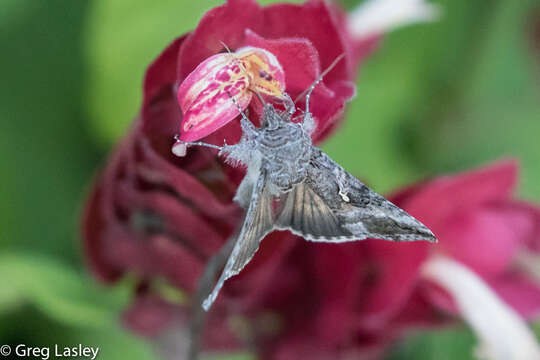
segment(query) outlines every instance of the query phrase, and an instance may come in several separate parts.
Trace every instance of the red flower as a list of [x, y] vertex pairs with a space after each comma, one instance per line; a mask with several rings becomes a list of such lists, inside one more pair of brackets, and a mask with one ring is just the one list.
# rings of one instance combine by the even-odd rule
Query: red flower
[[[225, 50], [224, 43], [233, 51], [246, 46], [266, 49], [279, 60], [286, 78], [286, 91], [293, 99], [309, 86], [340, 54], [346, 57], [328, 74], [313, 93], [311, 111], [318, 122], [312, 139], [320, 142], [336, 127], [346, 102], [354, 93], [353, 79], [360, 60], [369, 53], [375, 42], [376, 36], [363, 41], [355, 41], [346, 31], [343, 12], [324, 1], [310, 1], [303, 5], [282, 4], [260, 7], [252, 0], [230, 0], [225, 4], [208, 12], [194, 31], [173, 41], [146, 71], [142, 108], [130, 131], [112, 155], [106, 167], [96, 180], [90, 195], [83, 221], [83, 234], [87, 258], [93, 272], [104, 282], [115, 282], [127, 273], [134, 274], [140, 281], [135, 310], [149, 309], [151, 323], [139, 326], [131, 310], [127, 318], [129, 324], [146, 334], [154, 333], [169, 323], [163, 313], [168, 307], [154, 297], [152, 284], [155, 279], [165, 279], [171, 285], [189, 294], [193, 291], [207, 261], [235, 230], [244, 212], [231, 201], [244, 172], [224, 164], [211, 149], [191, 149], [185, 158], [176, 158], [170, 151], [183, 116], [177, 101], [177, 88], [195, 68], [206, 59]], [[220, 303], [228, 303], [231, 308], [258, 296], [255, 289], [268, 287], [271, 276], [294, 243], [292, 234], [275, 232], [264, 242], [256, 257], [241, 275], [227, 283], [213, 314], [219, 316]], [[207, 137], [205, 141], [218, 144], [237, 142], [240, 136], [239, 121], [233, 121]], [[257, 108], [250, 108], [253, 122], [258, 122]]]
[[513, 199], [512, 195], [517, 179], [517, 167], [513, 161], [505, 161], [467, 173], [444, 177], [412, 187], [399, 193], [392, 198], [393, 202], [407, 211], [431, 228], [440, 241], [436, 248], [430, 248], [421, 243], [390, 246], [381, 242], [370, 242], [365, 244], [367, 253], [374, 276], [363, 296], [358, 316], [364, 330], [377, 331], [399, 330], [417, 326], [440, 324], [451, 320], [450, 315], [461, 315], [467, 318], [467, 314], [460, 314], [459, 296], [474, 298], [475, 294], [458, 294], [441, 290], [437, 278], [427, 274], [426, 265], [442, 257], [447, 258], [478, 276], [508, 305], [527, 318], [540, 313], [540, 284], [528, 271], [524, 271], [522, 258], [533, 251], [537, 251], [540, 240], [540, 209], [522, 201]]

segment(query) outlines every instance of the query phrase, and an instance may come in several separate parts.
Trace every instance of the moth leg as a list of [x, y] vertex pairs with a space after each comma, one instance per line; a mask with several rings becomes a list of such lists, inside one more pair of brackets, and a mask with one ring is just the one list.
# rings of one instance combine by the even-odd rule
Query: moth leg
[[316, 128], [316, 121], [312, 114], [309, 112], [305, 112], [302, 121], [302, 126], [305, 131], [310, 135], [313, 133]]
[[249, 119], [242, 109], [238, 104], [235, 98], [229, 93], [228, 94], [228, 95], [235, 106], [239, 112], [241, 116], [240, 125], [241, 123], [242, 133], [244, 134], [249, 138], [253, 137], [257, 132], [257, 129]]
[[289, 117], [293, 115], [296, 111], [296, 107], [294, 102], [288, 93], [283, 93], [285, 100], [284, 102], [285, 110], [289, 115]]
[[234, 145], [227, 145], [225, 142], [223, 146], [220, 146], [203, 142], [189, 142], [183, 141], [179, 139], [178, 135], [175, 135], [175, 139], [178, 145], [179, 144], [183, 144], [187, 147], [192, 146], [197, 146], [206, 147], [214, 149], [219, 150], [218, 156], [225, 156], [233, 153], [238, 152], [237, 149], [239, 147], [243, 147], [238, 144]]
[[215, 145], [202, 142], [188, 142], [180, 140], [178, 135], [175, 135], [174, 138], [175, 139], [177, 143], [186, 145], [187, 146], [198, 146], [207, 147], [222, 151], [226, 145], [223, 147], [222, 147]]
[[315, 88], [322, 80], [322, 74], [310, 87], [307, 91], [306, 98], [306, 102], [304, 116], [302, 121], [302, 125], [304, 129], [307, 133], [311, 135], [315, 129], [316, 128], [316, 124], [315, 119], [309, 110], [309, 104], [311, 95]]
[[212, 148], [218, 150], [223, 150], [223, 147], [222, 147], [215, 145], [202, 142], [184, 142], [185, 145], [190, 146], [199, 146]]
[[315, 88], [322, 80], [322, 76], [320, 76], [309, 88], [307, 91], [306, 98], [305, 113], [307, 114], [305, 115], [310, 114], [309, 107], [310, 99], [311, 95]]

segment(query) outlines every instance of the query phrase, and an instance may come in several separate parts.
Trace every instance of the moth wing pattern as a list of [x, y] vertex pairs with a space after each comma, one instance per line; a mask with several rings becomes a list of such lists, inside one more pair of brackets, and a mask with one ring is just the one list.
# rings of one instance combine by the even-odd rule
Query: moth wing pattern
[[262, 170], [253, 188], [251, 199], [240, 233], [221, 275], [212, 292], [203, 303], [203, 307], [208, 310], [216, 298], [225, 281], [237, 274], [248, 264], [258, 249], [260, 241], [269, 233], [274, 229], [274, 217], [272, 206], [272, 197], [268, 191], [266, 181], [267, 177], [265, 171]]
[[410, 215], [368, 187], [346, 171], [318, 148], [313, 147], [306, 180], [288, 193], [277, 221], [279, 229], [288, 230], [311, 241], [337, 243], [372, 238], [396, 241], [405, 241], [424, 240], [436, 242], [435, 236], [427, 227]]
[[314, 191], [312, 187], [305, 182], [296, 185], [292, 191], [288, 193], [283, 201], [283, 206], [276, 222], [278, 228], [284, 230], [289, 230], [298, 235], [308, 237], [312, 239], [322, 238], [329, 239], [353, 236], [351, 232], [341, 226], [340, 221], [334, 212], [318, 194]]

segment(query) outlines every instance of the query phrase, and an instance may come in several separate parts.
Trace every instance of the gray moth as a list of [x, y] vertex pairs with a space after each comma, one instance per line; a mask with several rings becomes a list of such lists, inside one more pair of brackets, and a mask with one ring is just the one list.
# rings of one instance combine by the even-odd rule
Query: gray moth
[[247, 171], [233, 199], [247, 211], [237, 240], [214, 289], [203, 303], [203, 308], [208, 311], [226, 280], [239, 273], [251, 260], [265, 236], [275, 230], [287, 230], [310, 241], [316, 242], [339, 243], [371, 238], [398, 241], [426, 240], [432, 242], [437, 241], [433, 233], [419, 221], [372, 190], [346, 171], [326, 154], [312, 144], [310, 134], [314, 128], [314, 119], [309, 110], [309, 97], [320, 78], [307, 90], [306, 107], [300, 122], [291, 121], [297, 109], [291, 98], [286, 94], [285, 111], [278, 111], [269, 103], [264, 104], [260, 127], [256, 127], [241, 110], [241, 126], [243, 134], [238, 144], [219, 146], [198, 142], [179, 142], [189, 146], [204, 146], [217, 149], [231, 166], [245, 166]]

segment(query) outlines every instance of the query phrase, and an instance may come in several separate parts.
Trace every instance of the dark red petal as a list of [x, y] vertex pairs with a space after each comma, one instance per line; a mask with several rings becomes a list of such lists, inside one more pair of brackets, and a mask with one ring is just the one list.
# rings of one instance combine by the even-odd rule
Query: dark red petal
[[426, 290], [422, 289], [427, 286], [423, 283], [418, 290], [413, 292], [410, 297], [397, 315], [392, 320], [387, 329], [400, 335], [415, 328], [422, 328], [438, 326], [447, 323], [452, 320], [448, 316], [444, 316], [434, 305], [431, 298], [426, 294]]
[[102, 280], [108, 282], [116, 281], [123, 274], [123, 268], [108, 258], [108, 251], [110, 244], [109, 229], [110, 225], [120, 221], [119, 217], [120, 215], [114, 205], [115, 189], [115, 183], [116, 179], [122, 179], [127, 182], [131, 179], [126, 179], [126, 174], [134, 165], [134, 160], [131, 151], [133, 148], [133, 139], [128, 135], [119, 145], [110, 156], [108, 165], [96, 179], [91, 191], [81, 224], [85, 248], [89, 264], [94, 273]]
[[[341, 34], [335, 18], [325, 1], [319, 0], [313, 0], [301, 5], [282, 3], [269, 6], [263, 9], [264, 15], [264, 26], [263, 30], [257, 31], [262, 37], [275, 39], [286, 38], [306, 38], [313, 44], [319, 53], [320, 59], [321, 69], [326, 69], [337, 57], [346, 52]], [[329, 83], [344, 79], [350, 79], [352, 74], [349, 71], [349, 62], [351, 59], [346, 58], [337, 64], [333, 71], [326, 76], [326, 82]]]
[[388, 320], [400, 310], [414, 290], [420, 278], [420, 267], [428, 258], [429, 244], [423, 242], [401, 243], [389, 242], [381, 240], [367, 240], [370, 258], [374, 271], [373, 287], [367, 292], [362, 308], [362, 324], [369, 329], [378, 329], [385, 325]]
[[[147, 142], [143, 142], [141, 146], [143, 150], [141, 155], [144, 165], [139, 165], [139, 173], [148, 180], [152, 179], [152, 183], [156, 186], [161, 187], [168, 186], [175, 191], [178, 197], [188, 200], [196, 211], [200, 211], [207, 216], [229, 218], [227, 217], [239, 218], [240, 214], [240, 210], [237, 205], [232, 203], [232, 196], [235, 190], [232, 184], [228, 191], [222, 188], [220, 194], [224, 200], [221, 201], [193, 175], [184, 168], [178, 167], [162, 158], [151, 148]], [[189, 159], [192, 163], [191, 172], [195, 174], [200, 171], [205, 169], [206, 165], [202, 164], [198, 167], [193, 166], [193, 161], [199, 158], [195, 156]], [[226, 182], [227, 178], [222, 175], [221, 180]]]
[[196, 28], [182, 46], [180, 53], [178, 68], [178, 78], [179, 82], [183, 81], [201, 62], [212, 55], [221, 52], [226, 51], [224, 44], [234, 51], [237, 48], [243, 45], [244, 39], [244, 30], [248, 28], [258, 31], [263, 24], [261, 20], [262, 13], [260, 8], [256, 2], [252, 0], [228, 0], [225, 4], [210, 10], [203, 16]]
[[[245, 41], [247, 45], [266, 49], [276, 56], [284, 71], [286, 77], [287, 91], [293, 99], [312, 84], [320, 75], [320, 71], [319, 55], [317, 51], [310, 41], [304, 38], [264, 39], [250, 29], [246, 30]], [[322, 88], [325, 85], [321, 84]]]
[[105, 253], [107, 239], [104, 234], [105, 232], [106, 222], [101, 208], [103, 205], [103, 194], [99, 181], [94, 185], [88, 198], [82, 222], [82, 230], [85, 252], [89, 267], [98, 278], [105, 282], [113, 282], [122, 276], [122, 270], [108, 261], [107, 261]]
[[319, 309], [314, 318], [318, 339], [328, 344], [339, 345], [353, 336], [355, 324], [355, 306], [363, 295], [363, 289], [364, 281], [367, 275], [367, 270], [365, 257], [362, 251], [365, 247], [357, 243], [350, 243], [346, 244], [315, 244], [312, 252], [313, 262], [313, 276], [316, 281], [316, 286]]
[[181, 46], [189, 34], [187, 34], [174, 40], [159, 56], [148, 68], [146, 71], [143, 88], [144, 94], [143, 107], [149, 104], [154, 97], [165, 87], [171, 87], [175, 83], [178, 57], [179, 51]]
[[175, 322], [180, 320], [184, 323], [187, 319], [187, 311], [181, 311], [179, 307], [176, 307], [155, 295], [149, 294], [144, 294], [136, 297], [134, 301], [122, 316], [124, 324], [130, 329], [143, 336], [156, 336]]
[[274, 274], [283, 263], [285, 259], [292, 250], [295, 244], [299, 239], [288, 232], [276, 231], [264, 237], [259, 249], [253, 258], [243, 271], [238, 275], [225, 284], [225, 290], [233, 297], [237, 297], [241, 294], [240, 299], [243, 307], [247, 308], [252, 307], [256, 304], [264, 301], [263, 294], [265, 289], [273, 287], [280, 287], [275, 278]]
[[332, 83], [328, 87], [331, 92], [331, 96], [326, 96], [317, 89], [314, 91], [310, 103], [310, 110], [319, 122], [315, 132], [312, 134], [312, 138], [315, 143], [317, 143], [325, 139], [330, 133], [334, 131], [339, 124], [339, 121], [342, 117], [346, 101], [350, 100], [356, 93], [356, 89], [354, 83], [345, 80]]
[[489, 166], [468, 172], [455, 175], [442, 177], [429, 183], [404, 205], [408, 212], [430, 227], [436, 227], [442, 219], [446, 218], [453, 212], [487, 203], [509, 198], [515, 187], [517, 176], [517, 163], [512, 159], [495, 163]]
[[540, 313], [540, 285], [538, 281], [518, 272], [509, 272], [504, 275], [488, 279], [489, 284], [503, 300], [527, 319], [535, 319]]
[[437, 233], [440, 239], [439, 249], [469, 267], [480, 275], [491, 276], [501, 273], [507, 269], [515, 259], [517, 251], [524, 246], [524, 240], [533, 228], [528, 214], [499, 207], [487, 207], [480, 209], [472, 209], [455, 214], [445, 220], [444, 225]]
[[532, 228], [526, 239], [524, 239], [525, 243], [529, 250], [537, 253], [540, 252], [540, 207], [536, 204], [529, 203], [522, 201], [513, 201], [511, 205], [513, 209], [515, 209], [527, 214], [530, 219]]

